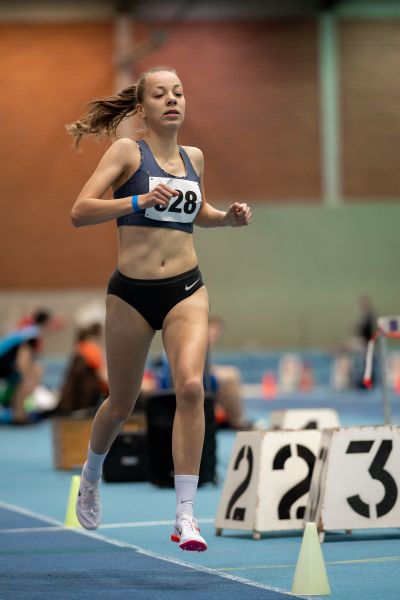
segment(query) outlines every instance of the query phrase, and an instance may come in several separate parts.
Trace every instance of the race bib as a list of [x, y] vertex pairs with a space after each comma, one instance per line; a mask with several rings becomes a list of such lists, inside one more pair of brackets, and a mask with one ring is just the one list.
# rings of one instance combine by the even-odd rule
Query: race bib
[[191, 223], [196, 216], [201, 206], [202, 198], [199, 184], [197, 182], [184, 179], [180, 179], [164, 177], [149, 177], [149, 191], [151, 191], [160, 184], [164, 184], [178, 192], [178, 195], [171, 198], [167, 206], [161, 206], [159, 205], [146, 209], [145, 214], [146, 217], [154, 220], [163, 221], [185, 223]]

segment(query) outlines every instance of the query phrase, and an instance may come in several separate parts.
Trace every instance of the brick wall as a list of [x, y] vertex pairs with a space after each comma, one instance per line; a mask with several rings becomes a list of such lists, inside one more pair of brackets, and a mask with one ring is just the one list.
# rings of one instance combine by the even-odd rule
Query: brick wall
[[[83, 141], [81, 153], [76, 153], [63, 127], [82, 113], [88, 100], [114, 91], [113, 36], [112, 23], [84, 23], [80, 24], [0, 25], [0, 54], [2, 81], [0, 100], [2, 127], [0, 195], [2, 204], [0, 231], [3, 248], [0, 271], [1, 287], [29, 288], [34, 287], [103, 286], [116, 261], [115, 223], [76, 230], [70, 224], [69, 213], [76, 196], [106, 147], [106, 142]], [[244, 199], [253, 202], [320, 202], [320, 155], [317, 22], [311, 19], [232, 22], [188, 22], [175, 24], [163, 46], [138, 62], [136, 74], [158, 63], [175, 66], [184, 83], [188, 114], [179, 142], [203, 148], [206, 158], [206, 187], [208, 200], [218, 203]], [[399, 101], [400, 97], [400, 25], [399, 21], [339, 20], [340, 103], [342, 124], [342, 159], [344, 195], [354, 200], [399, 198], [400, 180], [397, 155], [400, 139]], [[149, 24], [136, 23], [134, 34], [136, 44], [148, 38]], [[164, 28], [162, 23], [152, 23], [152, 27]]]
[[[83, 113], [87, 100], [114, 92], [113, 35], [111, 23], [82, 24], [0, 25], [0, 54], [2, 66], [2, 92], [0, 99], [2, 122], [2, 146], [0, 157], [4, 175], [0, 182], [3, 216], [0, 225], [2, 244], [8, 251], [1, 260], [1, 287], [29, 288], [34, 287], [103, 286], [116, 261], [116, 239], [114, 222], [91, 228], [73, 229], [68, 215], [77, 194], [95, 166], [106, 145], [89, 140], [83, 142], [83, 153], [76, 154], [63, 126]], [[316, 25], [312, 20], [253, 22], [191, 22], [177, 25], [170, 33], [164, 46], [141, 61], [137, 72], [159, 63], [174, 65], [184, 82], [188, 105], [187, 118], [180, 143], [200, 146], [206, 154], [206, 186], [208, 199], [215, 202], [245, 199], [253, 202], [275, 200], [295, 202], [304, 198], [317, 202], [320, 192], [319, 163]], [[134, 40], [139, 41], [148, 34], [147, 25], [138, 24]]]
[[[74, 229], [70, 222], [70, 210], [79, 190], [102, 153], [101, 144], [85, 143], [83, 154], [76, 153], [72, 146], [72, 139], [66, 134], [64, 125], [76, 119], [83, 111], [89, 99], [109, 93], [113, 86], [113, 66], [111, 60], [111, 27], [107, 24], [68, 25], [36, 25], [0, 26], [0, 52], [2, 67], [2, 92], [0, 96], [0, 113], [2, 117], [2, 140], [0, 158], [3, 172], [0, 183], [2, 210], [0, 233], [3, 248], [1, 264], [1, 286], [6, 287], [55, 287], [72, 285], [89, 286], [98, 284], [106, 271], [110, 272], [115, 261], [115, 236], [113, 224], [108, 224], [100, 228]], [[90, 264], [91, 268], [82, 268], [81, 264]]]
[[400, 144], [400, 22], [391, 20], [349, 20], [340, 22], [339, 30], [340, 42], [341, 88], [342, 120], [343, 184], [344, 196], [355, 200], [399, 198], [400, 192], [399, 150]]
[[226, 200], [246, 198], [252, 201], [319, 201], [320, 187], [317, 37], [316, 20], [273, 20], [257, 22], [202, 22], [180, 24], [173, 29], [163, 47], [138, 65], [141, 71], [160, 63], [174, 66], [183, 82], [188, 105], [186, 122], [180, 143], [202, 147], [206, 157], [206, 176], [208, 195], [211, 199]]

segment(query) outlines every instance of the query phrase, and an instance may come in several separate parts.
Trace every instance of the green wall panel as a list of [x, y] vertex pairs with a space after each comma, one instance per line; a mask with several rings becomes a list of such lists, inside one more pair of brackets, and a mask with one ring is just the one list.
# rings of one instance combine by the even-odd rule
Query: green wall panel
[[253, 224], [244, 229], [195, 229], [195, 235], [200, 265], [209, 290], [212, 312], [220, 315], [226, 320], [227, 328], [221, 347], [232, 348], [244, 348], [334, 347], [341, 344], [350, 334], [358, 313], [358, 299], [361, 294], [370, 294], [378, 314], [400, 314], [400, 204], [349, 205], [333, 209], [322, 207], [255, 207]]

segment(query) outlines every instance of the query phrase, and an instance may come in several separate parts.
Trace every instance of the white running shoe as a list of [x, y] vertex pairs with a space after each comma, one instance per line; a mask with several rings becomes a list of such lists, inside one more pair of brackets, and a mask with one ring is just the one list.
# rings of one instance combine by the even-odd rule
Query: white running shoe
[[174, 531], [171, 535], [171, 541], [179, 543], [179, 546], [182, 550], [204, 552], [203, 551], [207, 550], [207, 544], [203, 537], [201, 536], [197, 521], [192, 515], [181, 515], [177, 517], [174, 528]]
[[78, 520], [83, 527], [89, 530], [97, 529], [100, 523], [101, 511], [101, 507], [99, 493], [99, 483], [93, 484], [86, 482], [81, 476], [80, 485], [76, 505], [76, 513]]

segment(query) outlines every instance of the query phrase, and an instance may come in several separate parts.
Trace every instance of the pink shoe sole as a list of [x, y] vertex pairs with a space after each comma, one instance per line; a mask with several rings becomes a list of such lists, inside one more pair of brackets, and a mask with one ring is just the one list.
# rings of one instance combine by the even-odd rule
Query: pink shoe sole
[[188, 540], [180, 545], [180, 536], [176, 534], [171, 534], [170, 540], [174, 542], [179, 543], [179, 546], [182, 550], [198, 552], [202, 552], [207, 550], [207, 545], [204, 543], [197, 540]]

